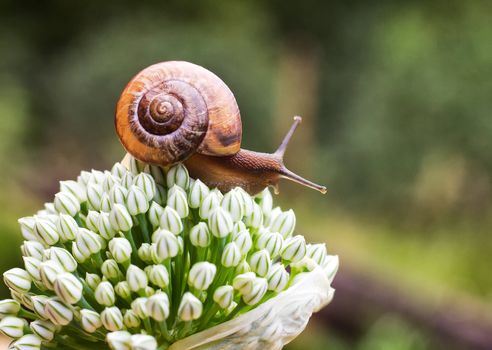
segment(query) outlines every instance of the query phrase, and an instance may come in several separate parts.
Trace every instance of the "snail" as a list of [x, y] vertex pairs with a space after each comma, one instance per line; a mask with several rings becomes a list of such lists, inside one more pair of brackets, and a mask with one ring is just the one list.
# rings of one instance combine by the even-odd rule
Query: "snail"
[[249, 151], [240, 148], [242, 133], [241, 119], [239, 109], [233, 94], [223, 81], [213, 73], [202, 67], [185, 61], [169, 61], [155, 64], [144, 69], [131, 80], [123, 91], [116, 107], [115, 125], [118, 136], [127, 152], [140, 161], [167, 167], [179, 162], [183, 162], [193, 178], [197, 178], [209, 186], [218, 188], [222, 191], [228, 191], [237, 185], [253, 195], [272, 185], [277, 193], [279, 178], [286, 178], [326, 194], [326, 188], [305, 179], [287, 169], [283, 162], [283, 157], [288, 144], [295, 130], [301, 121], [301, 117], [295, 117], [292, 126], [278, 149], [272, 154]]

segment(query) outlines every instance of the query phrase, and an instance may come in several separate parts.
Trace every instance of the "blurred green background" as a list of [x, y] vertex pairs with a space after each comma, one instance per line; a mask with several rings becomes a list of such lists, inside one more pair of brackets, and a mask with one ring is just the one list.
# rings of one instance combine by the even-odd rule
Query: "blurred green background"
[[286, 162], [291, 169], [329, 187], [326, 197], [285, 181], [276, 200], [285, 208], [292, 207], [298, 215], [298, 230], [314, 241], [327, 241], [330, 253], [340, 255], [341, 269], [335, 281], [337, 292], [334, 302], [311, 322], [306, 332], [287, 348], [292, 349], [490, 349], [492, 329], [492, 115], [492, 1], [314, 1], [230, 1], [226, 0], [184, 1], [4, 1], [0, 1], [0, 201], [1, 271], [20, 263], [18, 217], [29, 215], [51, 199], [61, 180], [75, 177], [81, 169], [105, 169], [124, 155], [113, 128], [114, 106], [126, 82], [143, 67], [164, 60], [187, 60], [204, 66], [219, 75], [235, 93], [243, 119], [243, 148], [265, 151], [274, 151], [296, 114], [305, 118], [287, 153]]

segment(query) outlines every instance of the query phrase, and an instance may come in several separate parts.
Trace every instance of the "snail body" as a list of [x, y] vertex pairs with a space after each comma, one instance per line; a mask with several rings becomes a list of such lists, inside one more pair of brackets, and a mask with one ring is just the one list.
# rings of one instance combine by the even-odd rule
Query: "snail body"
[[169, 61], [153, 65], [141, 71], [129, 82], [121, 95], [116, 108], [115, 126], [118, 135], [125, 149], [136, 158], [142, 161], [167, 167], [179, 162], [184, 162], [193, 178], [198, 178], [211, 187], [216, 187], [223, 191], [227, 191], [237, 186], [241, 187], [251, 194], [256, 194], [268, 186], [277, 187], [279, 179], [283, 177], [325, 193], [327, 188], [315, 184], [298, 176], [287, 169], [283, 163], [283, 155], [289, 141], [301, 118], [295, 117], [294, 123], [278, 150], [272, 154], [249, 151], [240, 148], [242, 132], [240, 112], [233, 94], [223, 81], [211, 72], [200, 66], [181, 61]]

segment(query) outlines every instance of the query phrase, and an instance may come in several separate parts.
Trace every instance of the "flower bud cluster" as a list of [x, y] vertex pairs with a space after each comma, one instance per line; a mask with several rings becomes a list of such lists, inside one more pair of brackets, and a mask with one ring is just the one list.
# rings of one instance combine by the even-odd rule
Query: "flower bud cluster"
[[47, 347], [71, 348], [74, 343], [80, 348], [89, 341], [105, 342], [114, 350], [152, 350], [229, 319], [241, 311], [247, 311], [287, 289], [303, 273], [316, 268], [322, 268], [331, 281], [338, 267], [338, 257], [328, 255], [325, 244], [306, 244], [304, 237], [295, 234], [296, 217], [292, 210], [285, 211], [273, 206], [272, 194], [266, 189], [254, 198], [238, 187], [226, 193], [209, 188], [199, 180], [191, 179], [185, 166], [178, 164], [165, 171], [161, 167], [144, 164], [131, 158], [127, 167], [117, 162], [110, 171], [82, 171], [76, 181], [62, 181], [53, 201], [35, 215], [20, 219], [19, 223], [24, 242], [21, 247], [25, 266], [12, 268], [4, 273], [4, 280], [13, 298], [0, 301], [0, 332], [13, 339], [12, 349], [35, 350]]

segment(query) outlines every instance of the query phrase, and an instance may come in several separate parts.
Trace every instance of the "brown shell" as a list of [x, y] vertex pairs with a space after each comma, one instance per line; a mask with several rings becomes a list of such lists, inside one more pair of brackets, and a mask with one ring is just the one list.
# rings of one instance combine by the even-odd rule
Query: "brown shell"
[[222, 80], [203, 67], [183, 61], [170, 61], [156, 64], [144, 69], [131, 80], [123, 91], [117, 104], [115, 121], [116, 131], [123, 145], [128, 152], [141, 161], [163, 165], [168, 165], [185, 160], [196, 152], [207, 155], [220, 156], [234, 155], [240, 148], [242, 129], [239, 109], [232, 93]]

